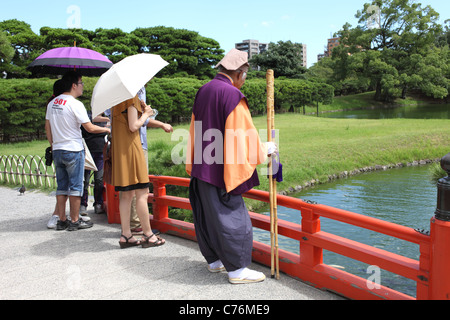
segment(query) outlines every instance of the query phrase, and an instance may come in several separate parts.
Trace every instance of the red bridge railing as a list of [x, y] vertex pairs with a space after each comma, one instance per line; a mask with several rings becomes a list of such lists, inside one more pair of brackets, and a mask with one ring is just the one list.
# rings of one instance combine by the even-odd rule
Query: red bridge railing
[[[318, 288], [331, 291], [351, 299], [371, 300], [376, 299], [399, 300], [413, 300], [450, 299], [450, 222], [445, 222], [432, 218], [430, 236], [420, 233], [411, 228], [319, 204], [313, 204], [291, 197], [278, 195], [278, 205], [301, 212], [301, 220], [299, 224], [278, 220], [280, 235], [299, 241], [299, 254], [279, 249], [280, 271]], [[171, 185], [188, 187], [190, 179], [160, 176], [150, 176], [150, 181], [153, 185], [153, 193], [149, 194], [148, 200], [152, 205], [152, 227], [166, 233], [192, 240], [196, 240], [194, 224], [169, 218], [168, 209], [170, 207], [192, 210], [188, 199], [166, 194], [166, 185]], [[420, 259], [416, 260], [322, 231], [320, 227], [320, 217], [324, 217], [387, 235], [419, 245]], [[368, 280], [323, 263], [323, 250], [327, 250], [362, 262], [413, 280], [417, 283], [415, 298], [387, 287], [369, 285]], [[118, 210], [118, 196], [114, 194], [114, 187], [107, 186], [108, 219], [112, 223], [121, 223], [117, 218]], [[270, 266], [270, 246], [254, 240], [253, 257], [254, 261]], [[251, 212], [250, 216], [254, 227], [270, 231], [270, 217]], [[269, 192], [253, 190], [243, 196], [247, 198], [269, 203]]]

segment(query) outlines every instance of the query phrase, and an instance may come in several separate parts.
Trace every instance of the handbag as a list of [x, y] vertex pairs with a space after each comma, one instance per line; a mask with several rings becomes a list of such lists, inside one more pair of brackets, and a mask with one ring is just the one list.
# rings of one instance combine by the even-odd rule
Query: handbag
[[103, 159], [104, 163], [103, 172], [103, 179], [104, 183], [111, 185], [112, 185], [112, 167], [111, 146], [111, 135], [107, 135], [107, 140], [104, 146], [103, 151]]
[[98, 170], [90, 152], [88, 147], [87, 146], [84, 138], [82, 138], [85, 151], [85, 170], [94, 171], [98, 171]]

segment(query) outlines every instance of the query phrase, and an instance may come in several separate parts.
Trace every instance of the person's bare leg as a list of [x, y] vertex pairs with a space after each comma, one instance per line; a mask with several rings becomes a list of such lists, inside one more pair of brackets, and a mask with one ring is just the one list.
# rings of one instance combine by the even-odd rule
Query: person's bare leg
[[57, 194], [56, 199], [57, 197], [56, 210], [59, 216], [60, 221], [65, 221], [66, 219], [65, 213], [67, 198], [69, 197], [65, 195], [58, 195]]
[[[159, 240], [152, 232], [150, 220], [148, 206], [148, 189], [137, 189], [136, 192], [136, 210], [143, 230], [143, 234], [148, 237], [148, 236], [153, 235], [149, 240], [151, 242], [155, 242]], [[161, 239], [162, 243], [166, 243], [164, 239]]]
[[79, 213], [81, 202], [81, 197], [79, 196], [69, 196], [70, 212], [71, 221], [73, 222], [77, 222], [79, 218]]
[[[121, 192], [120, 193], [120, 198], [119, 205], [121, 225], [122, 231], [122, 235], [127, 238], [131, 238], [132, 234], [130, 226], [130, 221], [131, 203], [135, 193], [134, 191], [123, 191]], [[120, 242], [126, 242], [126, 238], [121, 237]], [[133, 242], [135, 241], [131, 241], [129, 242]]]

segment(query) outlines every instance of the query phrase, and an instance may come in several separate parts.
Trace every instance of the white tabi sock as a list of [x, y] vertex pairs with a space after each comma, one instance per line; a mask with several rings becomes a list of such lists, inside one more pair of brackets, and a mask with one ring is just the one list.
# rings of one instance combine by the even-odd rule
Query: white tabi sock
[[264, 274], [260, 272], [256, 271], [246, 268], [242, 268], [228, 273], [229, 278], [232, 279], [243, 279], [252, 281], [264, 278]]
[[213, 273], [217, 273], [224, 272], [226, 271], [224, 266], [222, 262], [219, 260], [217, 260], [217, 261], [210, 264], [208, 264], [208, 270]]
[[214, 262], [210, 264], [209, 263], [209, 268], [212, 269], [218, 269], [224, 267], [223, 262], [222, 264], [221, 260], [218, 260]]

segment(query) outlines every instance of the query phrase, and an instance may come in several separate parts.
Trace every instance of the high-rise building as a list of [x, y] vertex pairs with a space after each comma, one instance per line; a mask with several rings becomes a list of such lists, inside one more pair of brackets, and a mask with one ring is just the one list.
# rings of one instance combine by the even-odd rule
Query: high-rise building
[[302, 44], [302, 52], [301, 52], [303, 63], [303, 67], [307, 68], [307, 46], [306, 44]]
[[235, 48], [241, 51], [247, 52], [249, 55], [249, 60], [255, 55], [260, 54], [268, 50], [270, 44], [266, 43], [261, 43], [257, 40], [244, 40], [240, 43], [235, 43]]

